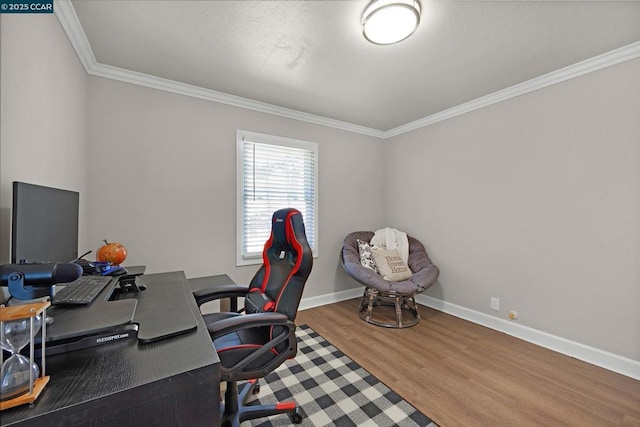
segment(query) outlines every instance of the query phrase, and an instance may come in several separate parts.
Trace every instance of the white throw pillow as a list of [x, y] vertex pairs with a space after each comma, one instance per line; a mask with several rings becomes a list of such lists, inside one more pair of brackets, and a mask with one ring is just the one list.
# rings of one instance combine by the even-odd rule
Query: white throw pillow
[[385, 280], [396, 281], [400, 281], [405, 280], [411, 277], [412, 273], [407, 264], [402, 259], [398, 251], [397, 250], [377, 249], [371, 250], [371, 252], [380, 275], [382, 275]]
[[357, 239], [358, 246], [360, 258], [360, 261], [363, 266], [372, 270], [377, 274], [379, 274], [378, 270], [372, 256], [372, 248], [368, 242]]

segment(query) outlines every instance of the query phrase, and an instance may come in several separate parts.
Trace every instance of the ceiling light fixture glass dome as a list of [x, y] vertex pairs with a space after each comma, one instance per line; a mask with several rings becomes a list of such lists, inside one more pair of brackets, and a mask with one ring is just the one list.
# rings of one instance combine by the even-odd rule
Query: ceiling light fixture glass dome
[[413, 34], [417, 28], [420, 21], [421, 5], [419, 0], [372, 0], [363, 11], [361, 23], [364, 37], [369, 41], [375, 44], [384, 45], [393, 44], [404, 40]]

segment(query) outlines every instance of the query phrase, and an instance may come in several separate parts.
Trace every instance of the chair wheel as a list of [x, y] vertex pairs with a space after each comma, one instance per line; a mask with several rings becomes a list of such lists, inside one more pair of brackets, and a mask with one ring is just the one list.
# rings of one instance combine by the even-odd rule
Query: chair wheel
[[256, 382], [257, 383], [253, 386], [252, 393], [254, 395], [256, 395], [260, 393], [260, 384]]
[[303, 419], [303, 417], [300, 411], [300, 407], [296, 407], [294, 411], [289, 413], [289, 417], [293, 424], [301, 424]]

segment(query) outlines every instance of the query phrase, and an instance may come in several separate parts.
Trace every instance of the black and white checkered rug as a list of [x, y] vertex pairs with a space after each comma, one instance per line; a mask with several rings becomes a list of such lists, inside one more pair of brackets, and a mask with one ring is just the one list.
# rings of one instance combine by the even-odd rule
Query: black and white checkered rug
[[[402, 426], [437, 427], [430, 419], [327, 341], [310, 327], [304, 325], [298, 327], [296, 333], [298, 340], [298, 354], [260, 381], [260, 391], [257, 398], [262, 404], [294, 400], [302, 409], [303, 419], [301, 426], [369, 426], [374, 427], [389, 426]], [[279, 415], [265, 419], [253, 420], [250, 425], [263, 427], [276, 426], [292, 426], [291, 422], [287, 415]]]

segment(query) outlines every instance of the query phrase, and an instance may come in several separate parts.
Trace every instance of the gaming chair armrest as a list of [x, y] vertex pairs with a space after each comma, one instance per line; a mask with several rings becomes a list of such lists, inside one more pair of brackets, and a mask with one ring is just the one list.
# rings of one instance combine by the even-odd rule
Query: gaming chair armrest
[[226, 285], [220, 285], [198, 290], [193, 292], [193, 295], [196, 300], [197, 305], [200, 306], [205, 303], [223, 298], [231, 298], [244, 297], [248, 292], [248, 286], [232, 284], [228, 284]]
[[260, 327], [277, 326], [283, 326], [289, 329], [294, 328], [295, 324], [289, 320], [285, 314], [268, 312], [262, 313], [255, 313], [223, 319], [216, 322], [208, 326], [212, 339], [240, 330]]
[[[268, 327], [279, 326], [279, 328], [271, 328], [270, 340], [264, 343], [249, 354], [236, 362], [233, 366], [221, 365], [221, 378], [226, 381], [233, 381], [253, 379], [263, 377], [285, 361], [295, 355], [297, 351], [297, 346], [295, 334], [295, 325], [286, 315], [279, 313], [266, 312], [264, 313], [256, 313], [228, 318], [209, 324], [209, 332], [215, 344], [216, 338], [244, 329], [253, 329], [257, 327]], [[267, 361], [257, 362], [266, 354], [272, 354], [276, 347], [281, 347], [275, 357], [269, 357]], [[282, 347], [282, 343], [286, 343], [286, 347]]]

